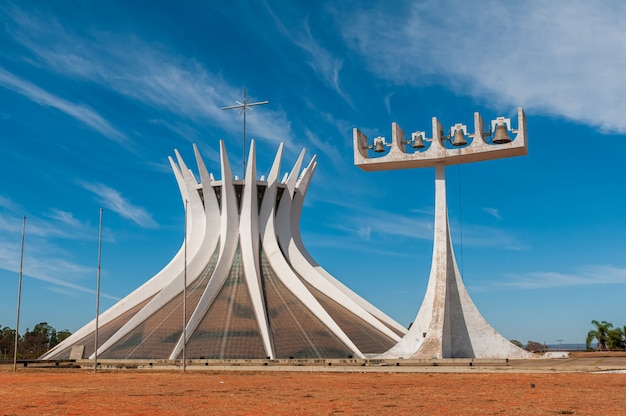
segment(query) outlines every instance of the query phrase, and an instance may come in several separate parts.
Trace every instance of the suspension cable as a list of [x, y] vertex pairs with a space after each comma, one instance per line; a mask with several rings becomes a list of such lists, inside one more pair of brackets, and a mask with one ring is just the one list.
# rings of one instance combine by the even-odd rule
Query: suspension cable
[[465, 275], [464, 274], [463, 265], [464, 265], [463, 258], [463, 228], [462, 207], [462, 203], [461, 180], [461, 164], [458, 164], [458, 190], [459, 212], [460, 234], [460, 268], [461, 276]]

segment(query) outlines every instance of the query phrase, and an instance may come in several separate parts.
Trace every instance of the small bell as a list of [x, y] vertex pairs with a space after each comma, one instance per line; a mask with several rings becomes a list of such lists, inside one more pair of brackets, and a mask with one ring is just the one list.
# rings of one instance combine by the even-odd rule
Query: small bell
[[413, 133], [412, 148], [415, 149], [422, 149], [426, 147], [423, 141], [423, 138], [421, 133]]
[[510, 137], [508, 136], [507, 132], [507, 128], [505, 124], [497, 124], [495, 134], [493, 139], [492, 142], [496, 144], [503, 144], [508, 143], [512, 141]]
[[468, 142], [466, 141], [463, 129], [458, 127], [455, 131], [454, 135], [454, 139], [452, 143], [452, 145], [457, 147], [467, 145]]
[[384, 141], [384, 139], [382, 138], [376, 138], [374, 141], [374, 152], [379, 153], [385, 152]]

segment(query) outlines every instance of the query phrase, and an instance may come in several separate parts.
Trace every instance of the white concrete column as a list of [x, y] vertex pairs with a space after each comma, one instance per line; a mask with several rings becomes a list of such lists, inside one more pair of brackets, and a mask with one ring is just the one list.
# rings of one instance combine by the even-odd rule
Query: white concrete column
[[381, 356], [387, 358], [530, 358], [531, 354], [512, 344], [498, 333], [482, 316], [471, 299], [465, 287], [455, 259], [450, 231], [446, 195], [445, 168], [444, 164], [436, 164], [435, 169], [435, 214], [433, 255], [429, 280], [424, 299], [411, 328], [399, 343]]

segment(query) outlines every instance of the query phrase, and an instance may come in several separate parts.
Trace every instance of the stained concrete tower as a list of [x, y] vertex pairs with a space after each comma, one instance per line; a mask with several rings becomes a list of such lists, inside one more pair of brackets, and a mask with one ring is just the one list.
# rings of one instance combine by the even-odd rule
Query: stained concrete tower
[[[184, 350], [186, 359], [319, 358], [361, 357], [383, 353], [397, 343], [407, 330], [353, 292], [318, 265], [303, 247], [299, 225], [304, 198], [317, 164], [315, 156], [303, 170], [303, 150], [290, 173], [279, 179], [283, 147], [281, 143], [268, 176], [257, 179], [255, 145], [252, 141], [244, 180], [233, 179], [224, 144], [220, 141], [221, 180], [216, 180], [208, 170], [194, 145], [200, 183], [176, 151], [176, 161], [170, 160], [186, 210], [186, 239], [178, 252], [166, 267], [140, 287], [99, 316], [98, 359], [160, 358], [165, 359], [180, 359]], [[84, 350], [84, 357], [94, 358], [95, 319], [46, 354], [43, 359], [69, 358], [73, 349]]]
[[[503, 337], [483, 318], [467, 292], [457, 265], [451, 240], [446, 197], [445, 166], [527, 154], [526, 121], [521, 107], [518, 111], [518, 128], [514, 139], [508, 138], [506, 126], [510, 131], [510, 119], [499, 118], [493, 122], [490, 131], [486, 134], [482, 118], [476, 112], [474, 117], [475, 131], [469, 144], [466, 139], [467, 127], [459, 124], [452, 128], [449, 136], [445, 137], [443, 127], [437, 118], [433, 118], [432, 139], [426, 139], [424, 132], [414, 132], [410, 141], [404, 141], [404, 133], [396, 123], [392, 124], [392, 143], [388, 146], [382, 137], [375, 138], [373, 144], [369, 144], [366, 136], [354, 128], [354, 146], [355, 164], [366, 171], [427, 167], [435, 167], [435, 219], [433, 253], [430, 275], [425, 296], [410, 330], [396, 345], [379, 357], [388, 358], [530, 358], [531, 354], [514, 345]], [[381, 157], [369, 158], [368, 148], [378, 153], [386, 153]], [[412, 152], [407, 152], [407, 146], [411, 146]], [[488, 136], [493, 136], [491, 140], [487, 141]], [[446, 146], [446, 140], [451, 143]]]

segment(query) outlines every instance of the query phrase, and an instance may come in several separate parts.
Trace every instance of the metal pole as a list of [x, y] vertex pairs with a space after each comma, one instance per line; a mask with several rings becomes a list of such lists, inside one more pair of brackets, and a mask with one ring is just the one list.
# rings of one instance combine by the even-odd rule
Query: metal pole
[[[243, 170], [242, 179], [245, 179], [246, 167], [246, 107], [244, 107], [243, 112], [243, 119], [244, 123], [243, 130]], [[245, 86], [244, 89], [244, 105], [247, 104], [247, 94]]]
[[21, 293], [23, 270], [24, 244], [25, 232], [26, 216], [24, 214], [23, 221], [22, 231], [21, 246], [20, 265], [19, 272], [18, 291], [17, 306], [17, 313], [15, 334], [14, 347], [13, 367], [13, 371], [16, 372], [17, 368], [17, 356], [19, 333], [19, 323], [20, 315], [21, 297]]
[[186, 297], [187, 279], [187, 234], [188, 212], [188, 200], [185, 200], [185, 219], [184, 242], [184, 269], [183, 300], [183, 347], [182, 351], [183, 365], [183, 372], [186, 372], [186, 313], [186, 303], [187, 295]]
[[249, 103], [247, 99], [247, 91], [245, 86], [243, 91], [244, 95], [243, 102], [241, 103], [237, 101], [237, 105], [224, 107], [223, 106], [222, 110], [236, 109], [240, 109], [240, 114], [243, 113], [243, 119], [244, 123], [243, 130], [243, 177], [245, 180], [246, 166], [246, 113], [248, 108], [253, 106], [264, 105], [270, 103], [267, 101]]
[[102, 224], [103, 208], [100, 208], [99, 213], [99, 235], [98, 246], [97, 269], [97, 274], [96, 307], [96, 323], [95, 327], [94, 354], [94, 372], [98, 371], [97, 370], [98, 346], [99, 317], [99, 306], [100, 288], [101, 266], [101, 257], [102, 235]]

